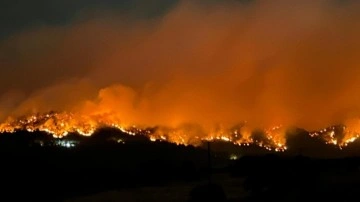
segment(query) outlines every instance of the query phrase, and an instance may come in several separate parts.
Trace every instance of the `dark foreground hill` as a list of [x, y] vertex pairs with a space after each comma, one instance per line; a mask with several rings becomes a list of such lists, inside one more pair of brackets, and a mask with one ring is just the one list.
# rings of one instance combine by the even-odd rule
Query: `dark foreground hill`
[[[239, 201], [284, 201], [309, 200], [313, 197], [323, 200], [334, 199], [338, 201], [352, 201], [351, 197], [356, 195], [356, 190], [360, 187], [359, 158], [353, 155], [349, 157], [321, 159], [299, 156], [296, 149], [292, 152], [278, 154], [265, 151], [255, 147], [249, 147], [241, 148], [222, 143], [211, 143], [211, 178], [209, 178], [209, 170], [208, 153], [206, 146], [202, 147], [180, 146], [164, 142], [150, 142], [147, 138], [140, 136], [129, 136], [113, 129], [102, 129], [89, 138], [75, 135], [70, 135], [63, 139], [55, 139], [43, 133], [18, 132], [14, 134], [4, 134], [0, 136], [0, 156], [1, 164], [0, 171], [2, 187], [0, 191], [0, 201], [62, 201], [66, 200], [75, 201], [114, 201], [133, 201], [124, 197], [129, 195], [141, 201], [166, 201], [170, 194], [175, 198], [193, 201], [212, 201], [216, 200]], [[145, 198], [145, 190], [151, 190], [146, 193], [156, 194], [155, 200]], [[103, 194], [111, 190], [111, 196], [103, 196]], [[229, 159], [234, 154], [236, 158]], [[328, 147], [334, 152], [333, 147]]]

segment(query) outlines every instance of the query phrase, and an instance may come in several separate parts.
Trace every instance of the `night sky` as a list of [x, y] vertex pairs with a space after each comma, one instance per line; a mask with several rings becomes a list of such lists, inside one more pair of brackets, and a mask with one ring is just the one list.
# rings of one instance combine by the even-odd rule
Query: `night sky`
[[0, 35], [2, 39], [7, 37], [14, 33], [39, 26], [45, 25], [56, 26], [68, 24], [79, 15], [84, 12], [90, 12], [86, 15], [90, 15], [93, 13], [104, 11], [111, 11], [119, 13], [127, 13], [139, 17], [143, 17], [145, 18], [157, 16], [162, 14], [177, 3], [177, 0], [155, 0], [150, 2], [145, 0], [78, 0], [74, 1], [68, 0], [35, 0], [31, 1], [21, 0], [5, 0], [0, 2], [0, 21], [1, 27]]

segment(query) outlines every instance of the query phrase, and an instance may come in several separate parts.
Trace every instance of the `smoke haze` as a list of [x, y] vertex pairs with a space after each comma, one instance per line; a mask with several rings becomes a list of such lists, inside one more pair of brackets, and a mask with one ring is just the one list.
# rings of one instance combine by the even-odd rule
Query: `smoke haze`
[[159, 125], [174, 127], [184, 124], [197, 124], [206, 129], [220, 125], [231, 126], [246, 120], [254, 127], [267, 127], [278, 124], [301, 127], [310, 130], [344, 122], [360, 116], [360, 19], [360, 4], [356, 1], [296, 0], [264, 1], [259, 0], [246, 3], [238, 1], [215, 1], [211, 3], [200, 1], [181, 1], [164, 15], [145, 19], [131, 17], [111, 11], [103, 11], [90, 15], [85, 12], [67, 25], [35, 27], [12, 35], [2, 41], [0, 46], [1, 86], [0, 115], [2, 119], [11, 116], [55, 110], [94, 114], [112, 113], [125, 123], [150, 126]]

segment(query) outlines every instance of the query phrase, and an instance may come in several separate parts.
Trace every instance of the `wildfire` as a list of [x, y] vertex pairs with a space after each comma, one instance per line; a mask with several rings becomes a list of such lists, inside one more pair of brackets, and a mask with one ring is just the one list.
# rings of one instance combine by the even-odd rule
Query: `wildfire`
[[14, 119], [10, 118], [4, 123], [0, 125], [0, 133], [13, 133], [19, 130], [26, 130], [30, 132], [39, 131], [47, 132], [57, 138], [63, 137], [71, 133], [77, 133], [84, 136], [91, 136], [98, 128], [106, 126], [118, 128], [120, 130], [129, 134], [130, 135], [134, 135], [134, 132], [125, 130], [119, 123], [119, 121], [111, 120], [105, 116], [87, 116], [79, 115], [71, 113], [59, 113], [51, 112], [51, 113], [35, 115], [24, 117], [18, 119]]
[[[199, 145], [203, 141], [216, 141], [229, 142], [241, 146], [249, 146], [252, 144], [259, 146], [271, 151], [281, 152], [287, 150], [286, 141], [286, 128], [280, 125], [269, 128], [263, 130], [260, 136], [254, 135], [252, 130], [245, 124], [239, 126], [232, 129], [226, 129], [222, 128], [214, 130], [208, 133], [204, 134], [194, 129], [174, 128], [158, 127], [150, 130], [139, 128], [135, 126], [125, 126], [119, 120], [108, 114], [88, 116], [79, 114], [62, 112], [62, 113], [51, 112], [44, 114], [40, 114], [22, 117], [16, 119], [10, 118], [0, 125], [0, 133], [13, 133], [20, 130], [25, 130], [29, 132], [40, 131], [45, 132], [52, 135], [56, 138], [61, 138], [69, 134], [74, 133], [85, 136], [90, 136], [98, 129], [104, 127], [111, 127], [116, 128], [129, 135], [143, 135], [147, 137], [152, 141], [164, 141], [184, 145]], [[342, 148], [355, 141], [360, 137], [360, 120], [350, 122], [345, 126], [336, 126], [330, 127], [314, 132], [308, 133], [312, 137], [321, 137], [328, 144], [332, 144]]]
[[347, 124], [342, 126], [334, 126], [322, 129], [319, 131], [309, 133], [311, 137], [320, 137], [325, 140], [325, 144], [330, 144], [338, 146], [341, 149], [356, 141], [356, 140], [360, 138], [360, 120], [356, 120], [356, 124], [347, 122]]
[[[283, 151], [287, 149], [286, 144], [285, 134], [286, 132], [283, 126], [279, 125], [280, 126], [276, 126], [269, 129], [265, 130], [266, 137], [275, 145], [275, 151]], [[271, 150], [271, 148], [269, 148], [267, 149]]]

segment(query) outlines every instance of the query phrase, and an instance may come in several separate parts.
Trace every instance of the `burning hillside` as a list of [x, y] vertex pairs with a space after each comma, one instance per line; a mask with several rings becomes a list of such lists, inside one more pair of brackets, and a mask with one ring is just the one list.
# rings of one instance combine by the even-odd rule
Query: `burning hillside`
[[[246, 122], [230, 129], [220, 128], [204, 135], [193, 127], [182, 127], [176, 128], [160, 127], [156, 127], [149, 129], [133, 126], [123, 126], [120, 121], [115, 119], [110, 115], [87, 116], [73, 113], [64, 113], [51, 112], [49, 113], [39, 114], [21, 117], [16, 119], [10, 118], [5, 122], [0, 125], [0, 133], [13, 133], [17, 131], [24, 130], [29, 132], [40, 131], [47, 133], [55, 138], [61, 138], [70, 134], [78, 134], [84, 136], [90, 136], [98, 129], [105, 127], [110, 127], [115, 128], [129, 135], [140, 135], [145, 136], [152, 141], [167, 141], [173, 143], [185, 145], [198, 145], [203, 141], [218, 141], [229, 142], [241, 146], [255, 145], [279, 152], [287, 149], [286, 141], [288, 130], [281, 125], [267, 129], [259, 130], [255, 130], [248, 127]], [[356, 129], [346, 126], [333, 126], [319, 131], [308, 133], [312, 138], [321, 138], [327, 144], [332, 144], [342, 148], [353, 142], [360, 137]]]
[[[359, 138], [360, 130], [360, 81], [359, 59], [360, 55], [360, 26], [359, 3], [353, 1], [339, 4], [334, 1], [285, 1], [252, 1], [246, 4], [241, 1], [181, 1], [161, 15], [153, 18], [139, 18], [115, 12], [96, 12], [70, 20], [67, 25], [36, 26], [18, 33], [0, 42], [0, 80], [0, 120], [4, 122], [0, 127], [0, 132], [14, 132], [18, 130], [44, 131], [56, 137], [62, 137], [72, 133], [88, 136], [101, 127], [115, 127], [131, 135], [143, 134], [152, 141], [158, 140], [187, 145], [197, 145], [203, 141], [224, 141], [243, 146], [253, 144], [271, 150], [282, 151], [287, 150], [289, 130], [294, 127], [310, 131], [309, 135], [328, 144], [343, 148]], [[57, 112], [46, 113], [52, 110]]]

